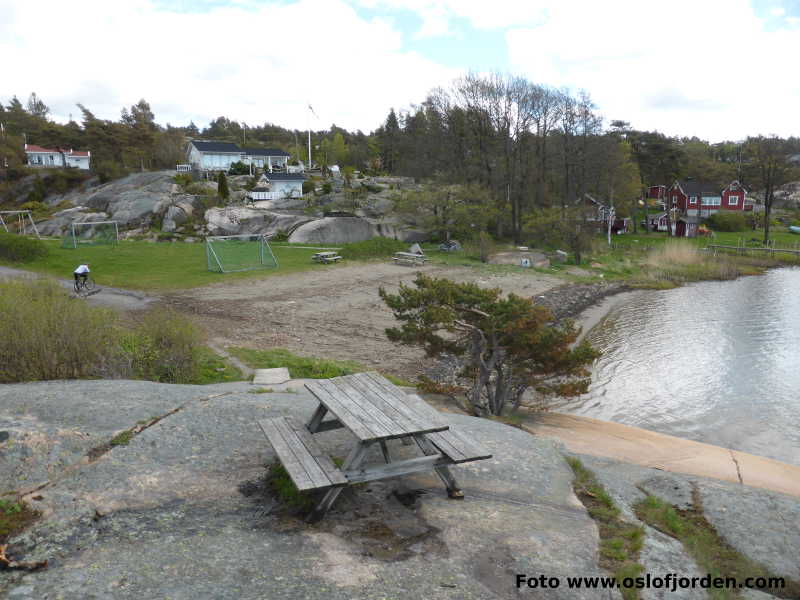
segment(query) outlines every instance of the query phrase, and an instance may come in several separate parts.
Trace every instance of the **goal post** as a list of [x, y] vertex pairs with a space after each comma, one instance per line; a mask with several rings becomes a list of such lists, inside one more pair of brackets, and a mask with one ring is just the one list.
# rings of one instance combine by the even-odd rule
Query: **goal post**
[[208, 236], [205, 241], [207, 265], [209, 271], [224, 273], [243, 271], [264, 268], [278, 268], [278, 262], [272, 251], [266, 236], [262, 234], [248, 234], [244, 235], [220, 236]]
[[102, 245], [103, 244], [114, 245], [118, 243], [119, 237], [118, 221], [88, 221], [86, 222], [74, 222], [70, 223], [69, 228], [62, 241], [62, 248], [70, 248], [74, 249], [80, 246]]
[[9, 224], [16, 227], [16, 233], [23, 235], [34, 235], [41, 240], [41, 237], [34, 221], [30, 210], [10, 210], [8, 211], [0, 211], [0, 226], [8, 233], [12, 233], [9, 229]]

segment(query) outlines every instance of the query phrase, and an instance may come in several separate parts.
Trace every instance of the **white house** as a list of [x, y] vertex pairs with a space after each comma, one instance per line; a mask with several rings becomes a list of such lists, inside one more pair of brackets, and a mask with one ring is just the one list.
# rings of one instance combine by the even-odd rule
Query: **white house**
[[187, 151], [188, 162], [195, 168], [201, 170], [228, 170], [231, 164], [242, 160], [242, 151], [236, 144], [228, 142], [221, 142], [193, 140], [189, 143]]
[[259, 180], [257, 186], [252, 190], [248, 194], [251, 200], [255, 201], [260, 200], [275, 200], [289, 197], [298, 198], [303, 196], [302, 185], [305, 178], [303, 174], [297, 173], [273, 173], [264, 173]]
[[188, 162], [196, 169], [205, 170], [228, 170], [233, 163], [242, 162], [272, 172], [275, 168], [286, 169], [290, 153], [277, 149], [240, 148], [237, 144], [229, 142], [223, 142], [192, 140], [189, 144], [187, 151]]
[[271, 171], [276, 168], [286, 169], [290, 154], [284, 151], [277, 149], [242, 148], [243, 155], [242, 160], [245, 164], [252, 164], [257, 167]]
[[78, 151], [71, 149], [67, 150], [61, 149], [49, 149], [30, 144], [25, 144], [25, 150], [28, 165], [35, 167], [72, 167], [86, 170], [90, 169], [90, 162], [91, 158], [90, 151]]

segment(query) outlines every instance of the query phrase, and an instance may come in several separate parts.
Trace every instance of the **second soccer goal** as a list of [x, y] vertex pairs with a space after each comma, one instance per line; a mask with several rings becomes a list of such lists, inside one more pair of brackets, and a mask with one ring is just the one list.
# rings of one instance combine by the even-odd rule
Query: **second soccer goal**
[[206, 238], [206, 248], [207, 266], [210, 271], [225, 273], [272, 267], [277, 269], [278, 263], [265, 236], [260, 234], [250, 234], [248, 235], [220, 236], [210, 236]]

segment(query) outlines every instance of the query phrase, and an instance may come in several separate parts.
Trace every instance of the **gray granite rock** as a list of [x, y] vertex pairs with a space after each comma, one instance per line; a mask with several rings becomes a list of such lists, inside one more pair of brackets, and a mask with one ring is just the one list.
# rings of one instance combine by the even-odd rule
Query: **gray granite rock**
[[375, 229], [369, 222], [364, 219], [356, 217], [325, 217], [302, 225], [295, 229], [289, 238], [289, 242], [304, 243], [331, 244], [340, 244], [367, 240], [375, 236]]
[[[50, 462], [49, 482], [29, 500], [45, 514], [38, 523], [11, 541], [9, 553], [20, 559], [49, 559], [50, 567], [34, 572], [0, 572], [0, 597], [33, 598], [171, 598], [176, 600], [204, 598], [339, 599], [410, 598], [476, 600], [519, 598], [595, 599], [595, 591], [515, 589], [515, 575], [601, 575], [597, 567], [597, 528], [571, 490], [571, 471], [552, 442], [494, 422], [450, 414], [446, 420], [477, 438], [493, 452], [495, 458], [454, 468], [466, 496], [464, 501], [449, 500], [434, 474], [422, 474], [349, 488], [322, 522], [312, 527], [278, 510], [264, 483], [265, 467], [275, 456], [254, 420], [281, 414], [307, 420], [316, 404], [307, 394], [248, 394], [249, 383], [205, 387], [100, 381], [17, 386], [4, 397], [14, 401], [10, 408], [0, 401], [2, 418], [35, 418], [39, 430], [80, 432], [96, 439], [76, 444], [71, 456], [143, 418], [182, 406], [133, 438], [90, 461], [79, 461], [59, 475], [60, 466]], [[334, 456], [344, 456], [353, 445], [353, 437], [342, 429], [318, 435], [322, 447]], [[393, 454], [409, 456], [413, 449], [392, 440], [388, 447]], [[377, 450], [369, 460], [381, 460]]]

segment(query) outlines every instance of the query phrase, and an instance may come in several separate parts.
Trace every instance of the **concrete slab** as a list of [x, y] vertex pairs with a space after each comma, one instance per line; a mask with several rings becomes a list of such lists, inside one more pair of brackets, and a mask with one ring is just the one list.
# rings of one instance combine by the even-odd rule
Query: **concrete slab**
[[259, 385], [275, 385], [285, 383], [291, 379], [288, 368], [284, 367], [279, 368], [261, 369], [256, 369], [252, 383]]

